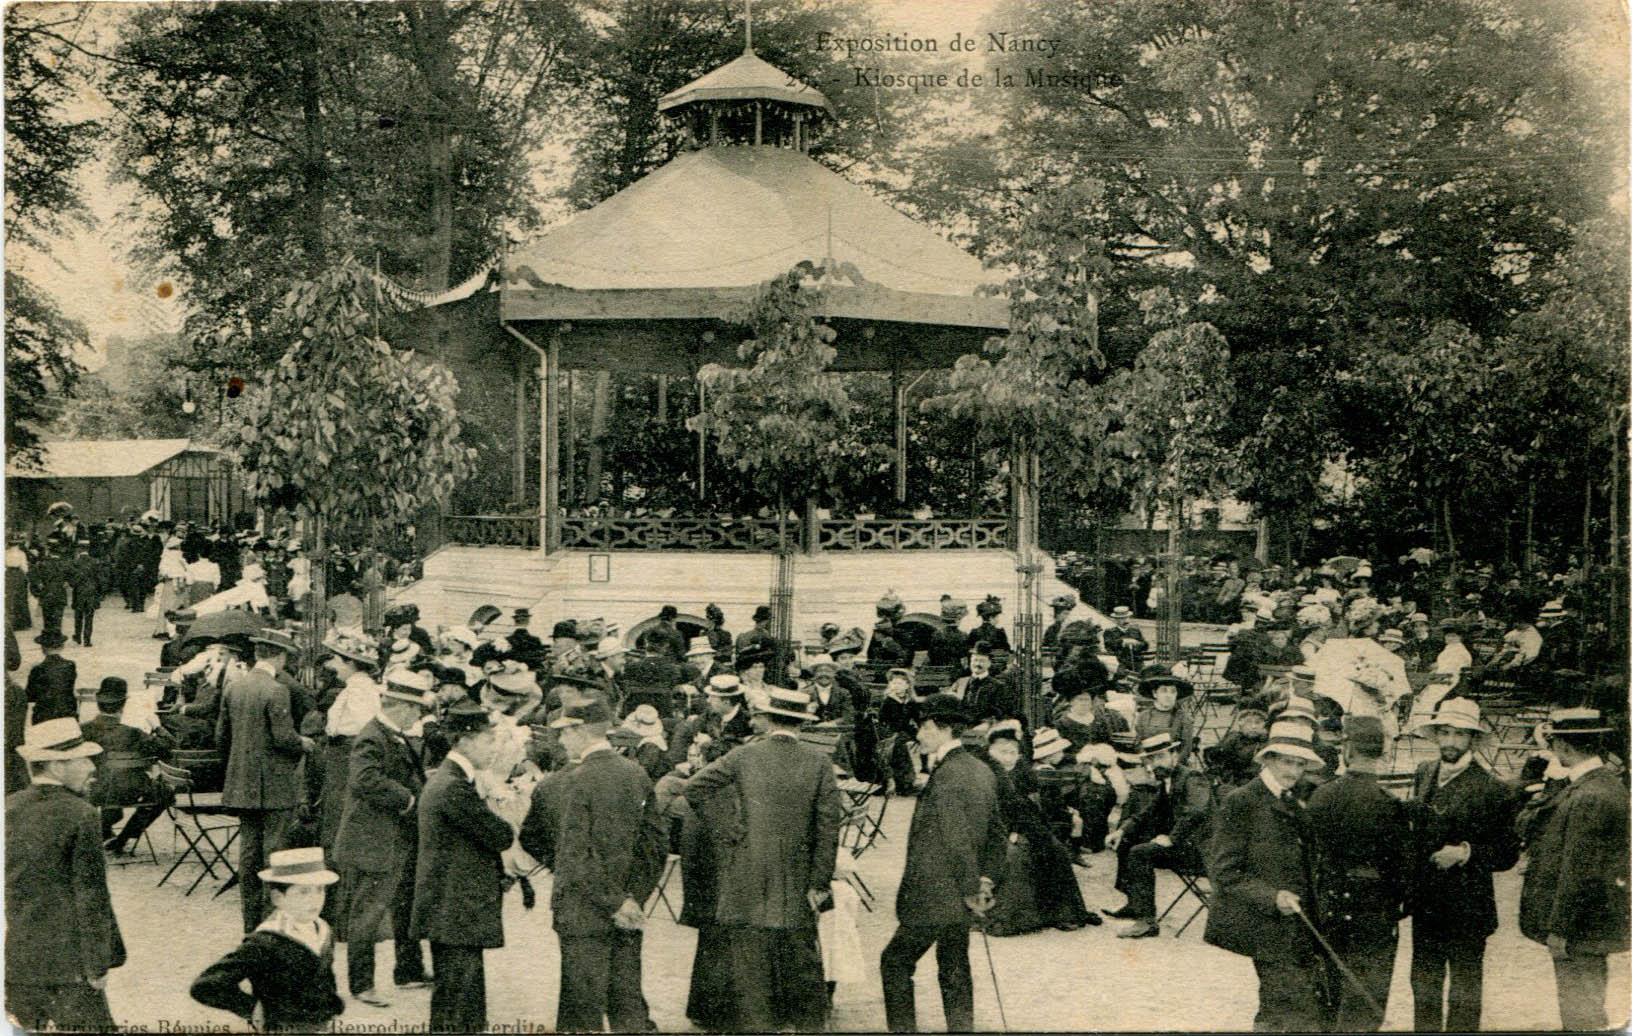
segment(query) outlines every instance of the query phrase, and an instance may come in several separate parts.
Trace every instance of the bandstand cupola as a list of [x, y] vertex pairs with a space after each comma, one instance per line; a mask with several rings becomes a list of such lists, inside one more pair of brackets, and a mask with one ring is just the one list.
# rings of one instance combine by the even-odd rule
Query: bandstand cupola
[[705, 147], [744, 145], [776, 147], [807, 151], [813, 129], [823, 117], [835, 114], [824, 94], [765, 61], [752, 51], [751, 37], [741, 56], [660, 98], [658, 111], [684, 122], [693, 140]]

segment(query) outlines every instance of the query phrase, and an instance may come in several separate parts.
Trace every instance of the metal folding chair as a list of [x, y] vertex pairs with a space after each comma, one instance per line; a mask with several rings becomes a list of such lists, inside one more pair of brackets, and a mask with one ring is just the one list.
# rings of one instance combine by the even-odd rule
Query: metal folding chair
[[189, 771], [160, 761], [159, 765], [160, 778], [186, 797], [186, 802], [176, 801], [167, 812], [176, 833], [187, 845], [159, 881], [160, 887], [190, 858], [196, 858], [201, 866], [200, 872], [184, 894], [191, 895], [206, 877], [216, 881], [216, 865], [223, 868], [227, 878], [218, 893], [236, 884], [238, 876], [228, 854], [238, 837], [240, 812], [232, 807], [197, 802], [194, 783]]
[[1175, 933], [1175, 938], [1182, 936], [1185, 930], [1208, 908], [1210, 900], [1210, 885], [1204, 885], [1208, 880], [1204, 873], [1191, 873], [1181, 870], [1174, 870], [1170, 872], [1178, 877], [1183, 887], [1157, 918], [1158, 925], [1187, 897], [1193, 897], [1198, 904], [1188, 918]]
[[[886, 784], [873, 784], [850, 777], [841, 777], [837, 783], [845, 804], [839, 834], [839, 846], [849, 848], [852, 858], [858, 858], [880, 839], [888, 839], [881, 830], [888, 806], [888, 793]], [[874, 802], [878, 804], [874, 813]]]
[[649, 918], [653, 916], [660, 901], [672, 919], [678, 924], [678, 912], [667, 894], [666, 890], [673, 876], [680, 870], [680, 856], [671, 852], [667, 857], [659, 882], [646, 903], [645, 916]]

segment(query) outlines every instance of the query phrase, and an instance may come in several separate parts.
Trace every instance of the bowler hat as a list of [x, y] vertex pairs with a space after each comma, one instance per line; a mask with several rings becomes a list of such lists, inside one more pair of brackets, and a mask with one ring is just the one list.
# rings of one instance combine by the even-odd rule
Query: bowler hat
[[962, 700], [953, 695], [944, 692], [932, 695], [920, 702], [920, 715], [922, 720], [934, 721], [938, 724], [958, 724], [966, 726], [971, 723], [972, 719]]
[[486, 709], [467, 698], [456, 701], [449, 707], [444, 716], [444, 725], [449, 735], [458, 735], [483, 731], [492, 727], [492, 720]]
[[95, 696], [97, 706], [121, 706], [128, 700], [128, 687], [125, 679], [115, 676], [111, 676], [103, 678]]
[[553, 625], [551, 635], [552, 639], [577, 639], [577, 629], [575, 620], [560, 620]]
[[248, 639], [255, 644], [263, 644], [293, 655], [298, 653], [299, 647], [294, 638], [286, 631], [274, 628], [266, 628], [250, 632]]
[[55, 648], [62, 647], [66, 642], [66, 638], [58, 631], [48, 629], [41, 632], [34, 640], [43, 648]]
[[755, 623], [770, 620], [772, 616], [772, 609], [767, 605], [761, 605], [756, 607], [752, 615], [752, 619]]
[[559, 729], [597, 723], [609, 723], [612, 717], [605, 703], [598, 699], [593, 699], [588, 701], [575, 704], [564, 708], [561, 715], [549, 724], [551, 728]]

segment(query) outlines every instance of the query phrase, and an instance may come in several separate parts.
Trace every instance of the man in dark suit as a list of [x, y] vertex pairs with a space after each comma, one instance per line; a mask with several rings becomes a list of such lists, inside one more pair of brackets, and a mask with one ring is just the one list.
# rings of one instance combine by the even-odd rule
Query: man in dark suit
[[607, 1022], [615, 1033], [653, 1030], [642, 988], [643, 904], [655, 888], [667, 855], [667, 832], [656, 808], [650, 779], [640, 764], [616, 752], [607, 741], [612, 712], [599, 696], [569, 706], [552, 723], [573, 766], [554, 777], [548, 793], [533, 800], [544, 814], [541, 823], [522, 826], [529, 836], [522, 845], [553, 870], [551, 909], [560, 948], [560, 978], [556, 1032], [600, 1031]]
[[962, 698], [965, 708], [975, 723], [1016, 719], [1021, 722], [1023, 731], [1030, 731], [1030, 718], [1025, 707], [1024, 695], [1018, 686], [1005, 677], [992, 674], [991, 647], [982, 640], [971, 647], [966, 662], [971, 674], [956, 681], [947, 691]]
[[441, 725], [452, 744], [442, 765], [429, 777], [419, 803], [419, 844], [411, 927], [414, 938], [429, 939], [435, 976], [428, 1025], [432, 1032], [476, 1033], [487, 1030], [484, 950], [503, 946], [502, 902], [504, 866], [501, 854], [513, 844], [514, 833], [508, 821], [489, 810], [476, 786], [477, 773], [489, 764], [497, 748], [496, 732], [487, 711], [473, 702], [461, 700], [449, 707]]
[[897, 929], [882, 953], [880, 965], [888, 1029], [894, 1032], [917, 1031], [912, 974], [920, 957], [934, 945], [948, 1032], [965, 1032], [973, 1030], [973, 986], [968, 951], [969, 926], [987, 912], [994, 902], [995, 875], [1000, 874], [1006, 851], [1006, 829], [998, 807], [997, 778], [989, 766], [961, 746], [962, 733], [972, 721], [961, 700], [943, 692], [924, 701], [916, 739], [932, 769], [929, 780], [922, 791], [911, 822], [904, 869], [896, 900]]
[[1317, 1032], [1323, 1029], [1321, 962], [1315, 942], [1297, 914], [1313, 912], [1311, 862], [1302, 809], [1292, 791], [1306, 766], [1322, 766], [1303, 723], [1277, 722], [1256, 758], [1261, 767], [1258, 777], [1227, 795], [1216, 813], [1206, 866], [1214, 889], [1205, 934], [1207, 943], [1252, 958], [1259, 982], [1258, 1005], [1252, 1028], [1259, 1032]]
[[107, 563], [105, 558], [90, 554], [89, 543], [80, 546], [69, 569], [69, 583], [72, 594], [72, 608], [74, 616], [74, 641], [86, 647], [92, 646], [95, 613], [99, 606], [108, 582]]
[[1201, 849], [1212, 804], [1212, 786], [1207, 776], [1178, 764], [1178, 744], [1170, 733], [1163, 732], [1144, 739], [1140, 746], [1141, 762], [1152, 781], [1132, 787], [1119, 826], [1106, 837], [1105, 846], [1118, 854], [1116, 887], [1128, 897], [1125, 906], [1106, 915], [1135, 922], [1117, 935], [1122, 938], [1141, 938], [1159, 935], [1155, 899], [1156, 867], [1198, 873], [1202, 870]]
[[[162, 727], [155, 736], [121, 722], [120, 716], [129, 696], [125, 679], [110, 676], [103, 679], [96, 695], [98, 715], [82, 726], [84, 736], [104, 749], [97, 758], [98, 766], [92, 801], [102, 807], [105, 848], [116, 854], [142, 834], [174, 802], [174, 792], [165, 784], [150, 777], [148, 771], [157, 759], [170, 757], [175, 742]], [[129, 820], [116, 836], [112, 830], [127, 805], [135, 807]]]
[[541, 669], [547, 664], [548, 652], [546, 644], [527, 628], [530, 622], [530, 610], [526, 608], [517, 608], [514, 613], [514, 628], [506, 639], [509, 649], [508, 656], [535, 670]]
[[1529, 857], [1520, 904], [1520, 929], [1526, 937], [1546, 945], [1552, 957], [1562, 1029], [1576, 1031], [1600, 1031], [1611, 1027], [1605, 1008], [1608, 954], [1628, 951], [1628, 800], [1625, 786], [1601, 759], [1600, 741], [1614, 732], [1596, 709], [1576, 708], [1556, 713], [1549, 727], [1549, 742], [1567, 779], [1539, 805], [1527, 826]]
[[71, 573], [71, 559], [68, 553], [70, 546], [54, 538], [48, 542], [46, 552], [29, 568], [29, 579], [31, 590], [39, 601], [42, 613], [42, 631], [61, 635], [63, 614], [69, 601], [69, 580]]
[[270, 853], [282, 848], [300, 802], [299, 765], [304, 755], [315, 750], [313, 739], [298, 734], [292, 714], [289, 690], [278, 679], [287, 658], [298, 650], [292, 637], [280, 630], [268, 629], [251, 634], [255, 661], [253, 667], [227, 679], [216, 719], [215, 745], [224, 756], [225, 770], [221, 804], [239, 811], [239, 875], [244, 933], [254, 932], [270, 908], [257, 872], [266, 868]]
[[44, 654], [43, 660], [31, 668], [26, 685], [27, 700], [33, 705], [29, 722], [37, 723], [56, 718], [78, 719], [78, 702], [76, 688], [77, 668], [74, 662], [62, 657], [61, 650], [66, 641], [61, 633], [48, 626], [35, 639]]
[[1440, 758], [1418, 766], [1414, 781], [1413, 822], [1412, 983], [1416, 1030], [1466, 1032], [1480, 1029], [1483, 960], [1486, 940], [1498, 928], [1492, 874], [1511, 868], [1517, 861], [1519, 847], [1514, 824], [1517, 804], [1510, 789], [1474, 759], [1474, 744], [1491, 737], [1473, 700], [1459, 697], [1442, 699], [1436, 712], [1417, 729], [1437, 742]]
[[[1397, 928], [1409, 882], [1409, 829], [1404, 804], [1379, 787], [1376, 774], [1386, 741], [1380, 719], [1372, 716], [1350, 716], [1344, 720], [1344, 759], [1347, 773], [1320, 786], [1311, 796], [1306, 814], [1316, 853], [1316, 897], [1325, 935], [1379, 1007], [1386, 1007], [1398, 940]], [[1335, 1032], [1377, 1032], [1384, 1018], [1341, 974], [1329, 969], [1328, 986], [1333, 1001]]]
[[30, 726], [18, 751], [29, 766], [32, 786], [8, 796], [5, 804], [6, 936], [5, 1008], [8, 1015], [26, 1031], [40, 1032], [50, 1025], [64, 1031], [113, 1031], [114, 1025], [105, 991], [108, 971], [125, 963], [125, 950], [107, 886], [98, 812], [85, 798], [96, 769], [92, 759], [102, 749], [85, 739], [75, 719], [63, 717]]
[[400, 963], [419, 956], [418, 943], [403, 926], [396, 925], [393, 907], [405, 882], [411, 890], [412, 874], [405, 876], [405, 866], [417, 857], [417, 808], [425, 780], [420, 758], [405, 732], [427, 713], [434, 702], [430, 673], [395, 670], [388, 672], [380, 698], [380, 710], [351, 741], [343, 811], [335, 839], [335, 860], [340, 868], [346, 892], [346, 932], [349, 992], [358, 1001], [376, 1006], [389, 1006], [389, 1001], [378, 992], [375, 981], [375, 943], [383, 939], [389, 926]]
[[718, 923], [730, 927], [733, 962], [743, 1028], [756, 1031], [821, 1030], [827, 1009], [817, 928], [817, 912], [829, 900], [842, 808], [830, 758], [797, 740], [800, 725], [809, 718], [810, 696], [801, 692], [771, 687], [767, 702], [756, 712], [769, 727], [765, 737], [739, 747], [688, 779], [684, 793], [694, 808], [701, 809], [718, 793], [734, 794], [741, 803], [741, 836], [733, 847], [720, 882], [716, 912]]

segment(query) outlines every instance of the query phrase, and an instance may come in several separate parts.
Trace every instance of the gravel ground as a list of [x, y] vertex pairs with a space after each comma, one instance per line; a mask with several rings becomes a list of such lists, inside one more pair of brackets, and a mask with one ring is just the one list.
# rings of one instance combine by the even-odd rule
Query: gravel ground
[[[1049, 931], [989, 941], [1009, 1031], [1249, 1030], [1255, 1006], [1255, 980], [1250, 961], [1204, 945], [1199, 920], [1179, 938], [1170, 924], [1160, 939], [1117, 941], [1114, 922], [1073, 932]], [[238, 1019], [196, 1004], [185, 993], [193, 977], [240, 940], [237, 890], [215, 898], [210, 880], [190, 896], [182, 894], [198, 867], [186, 865], [164, 887], [154, 887], [176, 848], [167, 820], [158, 821], [151, 835], [164, 867], [156, 869], [149, 860], [110, 867], [108, 883], [131, 959], [111, 974], [108, 990], [115, 1018], [123, 1025], [154, 1031], [229, 1031], [242, 1026]], [[535, 911], [525, 911], [516, 892], [506, 896], [506, 948], [488, 953], [489, 1018], [498, 1031], [549, 1031], [553, 1026], [558, 980], [556, 944], [547, 907], [549, 878], [543, 874]], [[1515, 916], [1521, 878], [1517, 870], [1496, 877], [1501, 926], [1487, 949], [1484, 1024], [1488, 1030], [1537, 1030], [1559, 1026], [1550, 964], [1545, 949], [1520, 937]], [[883, 839], [853, 865], [877, 899], [877, 910], [862, 916], [859, 930], [865, 979], [838, 985], [831, 1028], [874, 1032], [884, 1025], [877, 957], [894, 928], [892, 908], [913, 800], [890, 801]], [[643, 987], [659, 1030], [687, 1031], [684, 1005], [695, 936], [691, 929], [674, 924], [660, 905], [647, 927]], [[98, 647], [86, 650], [69, 643], [66, 654], [80, 665], [80, 686], [93, 686], [103, 675], [116, 674], [137, 682], [158, 654], [145, 619], [125, 612], [113, 597], [98, 615]], [[348, 1001], [336, 1031], [392, 1031], [426, 1024], [428, 990], [391, 991], [392, 1007], [374, 1008]], [[1384, 1028], [1406, 1031], [1410, 1026], [1409, 921], [1405, 924]], [[1077, 875], [1091, 909], [1119, 907], [1122, 897], [1111, 889], [1115, 857], [1104, 852]], [[971, 939], [978, 1029], [1003, 1029], [980, 938]], [[918, 1019], [925, 1030], [945, 1029], [930, 954], [917, 971]], [[1628, 1021], [1628, 957], [1611, 958], [1610, 1019], [1618, 1028]], [[1164, 904], [1179, 891], [1176, 881], [1163, 874], [1157, 899]], [[25, 669], [40, 657], [37, 647], [24, 639]], [[380, 947], [379, 974], [389, 977], [389, 945]], [[1215, 636], [1213, 628], [1198, 628], [1186, 640]], [[678, 902], [678, 875], [668, 889]]]

